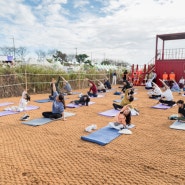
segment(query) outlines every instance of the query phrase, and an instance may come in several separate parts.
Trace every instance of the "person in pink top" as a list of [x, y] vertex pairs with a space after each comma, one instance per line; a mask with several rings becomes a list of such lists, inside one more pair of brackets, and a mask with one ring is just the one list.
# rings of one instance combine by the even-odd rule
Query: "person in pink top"
[[97, 97], [98, 96], [97, 91], [98, 93], [97, 88], [94, 82], [88, 79], [86, 80], [88, 80], [90, 89], [89, 90], [87, 93], [90, 97]]
[[126, 126], [130, 126], [131, 122], [131, 110], [129, 105], [127, 105], [123, 107], [120, 111], [115, 117], [114, 120], [115, 118], [115, 122], [109, 122], [109, 126], [118, 130], [120, 130], [126, 128], [128, 127]]

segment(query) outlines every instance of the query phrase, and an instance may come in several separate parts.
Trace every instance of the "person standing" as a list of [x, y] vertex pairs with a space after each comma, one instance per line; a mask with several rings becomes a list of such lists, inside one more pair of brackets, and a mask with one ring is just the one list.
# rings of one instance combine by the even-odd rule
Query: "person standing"
[[117, 74], [115, 70], [112, 76], [112, 85], [116, 85], [117, 83]]
[[123, 81], [126, 81], [127, 79], [128, 71], [126, 69], [123, 74]]

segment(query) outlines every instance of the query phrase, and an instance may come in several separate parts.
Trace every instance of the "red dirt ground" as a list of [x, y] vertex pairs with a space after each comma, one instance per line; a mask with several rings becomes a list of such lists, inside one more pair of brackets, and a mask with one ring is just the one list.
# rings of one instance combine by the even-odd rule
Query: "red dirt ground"
[[[0, 185], [75, 185], [118, 185], [133, 184], [144, 185], [142, 184], [154, 185], [185, 184], [185, 131], [170, 129], [169, 127], [174, 121], [168, 120], [167, 117], [172, 114], [177, 113], [177, 106], [167, 110], [152, 109], [151, 106], [155, 104], [157, 100], [153, 100], [148, 98], [146, 90], [142, 87], [136, 87], [138, 93], [134, 96], [139, 98], [132, 103], [140, 112], [140, 116], [132, 116], [132, 123], [136, 125], [132, 130], [133, 135], [121, 135], [110, 143], [104, 146], [81, 140], [80, 137], [89, 134], [83, 130], [89, 125], [95, 124], [100, 128], [105, 126], [114, 119], [98, 115], [98, 113], [112, 108], [112, 103], [114, 99], [118, 99], [121, 97], [113, 95], [113, 92], [106, 93], [105, 97], [91, 99], [96, 103], [87, 107], [72, 109], [67, 108], [66, 111], [76, 113], [76, 116], [70, 117], [65, 121], [59, 120], [41, 126], [35, 127], [24, 125], [19, 120], [23, 113], [0, 117], [0, 124], [1, 133], [0, 142], [0, 155], [1, 159], [0, 180]], [[40, 109], [28, 112], [32, 119], [41, 117], [41, 112], [51, 110], [51, 103], [37, 103], [33, 100], [48, 98], [48, 94], [31, 95], [32, 100], [28, 105], [38, 105]], [[13, 102], [18, 106], [19, 98], [13, 98], [1, 99], [1, 102]], [[78, 95], [70, 95], [66, 101], [68, 103], [73, 100], [78, 99]], [[184, 99], [180, 94], [174, 93], [175, 100]], [[0, 107], [1, 111], [6, 107]], [[85, 93], [87, 89], [81, 91]]]

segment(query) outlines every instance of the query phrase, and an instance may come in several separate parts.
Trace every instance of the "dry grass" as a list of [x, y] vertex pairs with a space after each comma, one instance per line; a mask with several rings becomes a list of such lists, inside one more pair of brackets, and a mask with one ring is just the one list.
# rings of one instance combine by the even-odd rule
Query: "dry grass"
[[[173, 121], [167, 119], [168, 116], [177, 112], [177, 106], [167, 110], [160, 110], [149, 108], [157, 102], [147, 98], [147, 91], [142, 87], [137, 87], [138, 93], [134, 96], [138, 98], [133, 104], [140, 111], [140, 116], [132, 116], [132, 123], [137, 126], [132, 129], [133, 135], [122, 135], [110, 143], [105, 146], [102, 146], [81, 140], [80, 137], [87, 134], [83, 129], [90, 124], [95, 124], [100, 128], [106, 126], [109, 121], [114, 119], [98, 115], [98, 113], [112, 108], [112, 103], [114, 99], [118, 99], [120, 96], [114, 96], [112, 92], [106, 93], [105, 98], [93, 98], [96, 103], [88, 107], [83, 107], [75, 109], [67, 109], [66, 111], [76, 113], [76, 116], [70, 117], [65, 121], [57, 121], [37, 127], [28, 126], [20, 123], [19, 119], [22, 114], [18, 114], [1, 117], [0, 124], [0, 155], [1, 159], [0, 180], [0, 185], [33, 185], [37, 184], [42, 185], [79, 185], [103, 185], [146, 184], [152, 185], [175, 184], [185, 184], [185, 136], [184, 131], [171, 129], [169, 127]], [[51, 103], [45, 103], [41, 104], [34, 102], [34, 100], [47, 98], [49, 94], [33, 95], [30, 105], [39, 105], [40, 109], [28, 112], [32, 119], [41, 117], [41, 113], [46, 110], [51, 110]], [[10, 98], [6, 99], [2, 99], [1, 102], [13, 102], [18, 105], [19, 98]], [[71, 100], [78, 99], [77, 95], [72, 95], [66, 101], [68, 104]], [[174, 93], [175, 100], [184, 99], [184, 97]], [[81, 92], [85, 93], [88, 89], [85, 89]], [[2, 111], [4, 107], [0, 107]]]

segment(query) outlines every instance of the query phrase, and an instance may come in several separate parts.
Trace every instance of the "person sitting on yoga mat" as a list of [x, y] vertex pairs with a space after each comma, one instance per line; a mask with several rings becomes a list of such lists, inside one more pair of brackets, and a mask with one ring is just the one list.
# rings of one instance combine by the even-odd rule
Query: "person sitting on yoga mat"
[[96, 81], [98, 81], [97, 86], [98, 92], [106, 92], [106, 89], [103, 83], [99, 80]]
[[61, 77], [59, 76], [57, 81], [54, 79], [56, 78], [52, 78], [50, 85], [51, 91], [51, 95], [49, 95], [49, 99], [52, 100], [54, 100], [53, 93], [53, 81], [55, 84], [56, 90], [59, 94], [60, 93], [59, 82], [60, 84]]
[[57, 119], [62, 117], [64, 121], [65, 119], [64, 115], [65, 103], [64, 97], [61, 93], [60, 95], [56, 90], [55, 81], [53, 78], [53, 85], [52, 83], [53, 89], [53, 95], [54, 99], [52, 107], [52, 111], [50, 112], [44, 112], [42, 113], [43, 117], [47, 118], [56, 119]]
[[115, 117], [114, 120], [115, 118], [115, 122], [109, 122], [109, 126], [113, 128], [118, 129], [118, 130], [123, 129], [130, 125], [131, 123], [131, 112], [130, 105], [127, 105], [123, 107], [120, 111]]
[[79, 100], [75, 100], [70, 102], [73, 103], [77, 105], [79, 105], [79, 104], [88, 106], [88, 105], [90, 101], [90, 99], [88, 95], [82, 95]]
[[[6, 110], [18, 112], [26, 111], [26, 107], [28, 103], [31, 99], [29, 93], [28, 95], [27, 90], [25, 90], [22, 92], [22, 96], [19, 102], [19, 105], [17, 106], [6, 107], [4, 110]], [[24, 121], [29, 119], [30, 117], [26, 112], [21, 118], [20, 120]]]
[[62, 77], [61, 77], [63, 81], [63, 85], [64, 93], [68, 94], [66, 95], [71, 95], [72, 93], [72, 89], [70, 83], [67, 81]]
[[104, 80], [104, 85], [106, 89], [111, 89], [112, 88], [110, 82], [108, 78], [106, 77]]
[[132, 88], [132, 92], [131, 90], [130, 93], [134, 94], [133, 84], [129, 83], [126, 79], [124, 82], [123, 80], [123, 86], [121, 91], [124, 93], [125, 93], [126, 89], [128, 89]]
[[176, 103], [178, 107], [178, 115], [177, 120], [182, 121], [180, 122], [185, 122], [185, 105], [183, 100], [178, 100]]
[[97, 97], [98, 96], [97, 92], [97, 88], [94, 82], [93, 82], [87, 78], [85, 79], [88, 80], [90, 88], [88, 92], [86, 93], [91, 97]]
[[163, 90], [164, 89], [161, 95], [161, 97], [159, 101], [160, 102], [156, 102], [158, 103], [161, 102], [159, 103], [166, 104], [168, 106], [173, 106], [175, 103], [175, 101], [173, 101], [173, 95], [171, 89], [170, 91], [170, 87], [168, 87], [164, 81], [160, 79], [158, 79], [162, 82], [163, 86]]
[[113, 103], [113, 105], [114, 109], [119, 110], [121, 109], [126, 105], [130, 104], [134, 99], [134, 98], [131, 92], [132, 92], [132, 88], [128, 88], [130, 89], [126, 89], [125, 94], [123, 98], [120, 103], [121, 104]]
[[179, 92], [180, 94], [181, 90], [178, 84], [174, 79], [172, 82], [172, 84], [171, 91], [174, 92]]
[[154, 99], [161, 97], [162, 92], [158, 85], [156, 83], [152, 82], [152, 90], [147, 94], [149, 94], [149, 98]]
[[145, 89], [148, 90], [153, 88], [152, 84], [152, 80], [150, 79], [149, 78], [145, 84]]

